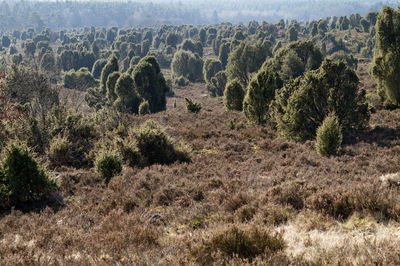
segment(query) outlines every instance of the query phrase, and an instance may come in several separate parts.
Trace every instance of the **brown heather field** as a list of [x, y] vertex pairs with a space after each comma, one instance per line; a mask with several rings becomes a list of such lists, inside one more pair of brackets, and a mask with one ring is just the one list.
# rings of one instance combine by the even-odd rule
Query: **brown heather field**
[[[272, 129], [249, 126], [240, 112], [225, 112], [221, 99], [208, 97], [204, 84], [193, 84], [188, 87], [174, 90], [176, 95], [168, 99], [167, 111], [143, 117], [131, 117], [132, 122], [138, 124], [147, 119], [152, 119], [164, 126], [172, 137], [187, 144], [192, 151], [192, 164], [155, 165], [142, 169], [126, 168], [106, 186], [92, 170], [58, 169], [61, 193], [56, 196], [64, 205], [35, 209], [24, 212], [15, 210], [2, 214], [0, 222], [0, 265], [178, 265], [211, 264], [240, 265], [245, 264], [268, 265], [400, 265], [400, 188], [394, 180], [396, 176], [386, 176], [400, 171], [400, 111], [377, 110], [372, 116], [369, 129], [354, 136], [346, 137], [339, 156], [327, 158], [317, 155], [314, 141], [302, 143], [288, 142], [277, 137]], [[243, 246], [240, 238], [233, 237], [237, 231], [245, 231], [256, 248], [261, 239], [269, 239], [268, 247], [253, 255]], [[368, 65], [361, 65], [358, 72], [362, 86], [371, 92], [377, 88], [367, 74]], [[202, 103], [202, 111], [198, 114], [188, 113], [185, 108], [184, 96]], [[237, 250], [240, 255], [233, 256], [229, 250]]]

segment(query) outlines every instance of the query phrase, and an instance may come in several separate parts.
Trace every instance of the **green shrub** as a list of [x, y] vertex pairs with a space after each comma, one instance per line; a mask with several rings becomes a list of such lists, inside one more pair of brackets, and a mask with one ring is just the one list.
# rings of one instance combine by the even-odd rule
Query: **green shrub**
[[184, 87], [189, 85], [190, 83], [190, 82], [187, 78], [183, 76], [181, 76], [174, 78], [174, 81], [175, 85], [176, 85], [180, 87]]
[[400, 13], [400, 9], [396, 10], [387, 6], [382, 8], [382, 9], [378, 16], [376, 26], [376, 40], [377, 46], [375, 50], [374, 57], [370, 70], [372, 77], [378, 82], [378, 93], [382, 96], [391, 104], [398, 106], [400, 105], [400, 56], [399, 52], [400, 48], [400, 23], [399, 19]]
[[203, 71], [202, 73], [203, 66], [203, 62], [201, 58], [196, 54], [194, 54], [190, 51], [178, 50], [175, 54], [171, 63], [172, 76], [174, 77], [184, 76], [192, 82], [198, 81], [203, 79]]
[[98, 86], [98, 83], [93, 76], [89, 71], [88, 68], [83, 67], [77, 71], [76, 71], [72, 69], [64, 74], [63, 77], [63, 86], [66, 88], [78, 90], [82, 91], [86, 91], [87, 88], [96, 87]]
[[40, 166], [26, 146], [15, 143], [10, 143], [4, 150], [0, 170], [0, 188], [2, 203], [3, 207], [7, 207], [14, 206], [34, 200], [38, 200], [46, 198], [55, 187], [55, 183], [50, 179], [45, 169]]
[[100, 78], [103, 67], [107, 64], [107, 60], [103, 59], [98, 59], [94, 64], [92, 68], [92, 74], [94, 77], [94, 78], [98, 79]]
[[50, 161], [52, 165], [57, 166], [66, 165], [70, 165], [72, 161], [72, 156], [71, 152], [73, 147], [72, 148], [72, 143], [65, 137], [61, 137], [60, 135], [56, 137], [51, 141], [48, 156]]
[[187, 39], [183, 41], [181, 45], [178, 46], [178, 50], [183, 50], [198, 54], [201, 58], [203, 55], [203, 47], [201, 43], [197, 41], [195, 42], [189, 39]]
[[324, 120], [321, 126], [317, 129], [316, 138], [316, 149], [319, 154], [325, 156], [335, 155], [340, 147], [342, 142], [342, 134], [338, 119], [334, 114], [329, 114]]
[[196, 113], [200, 112], [201, 108], [201, 104], [199, 103], [194, 102], [191, 100], [187, 98], [185, 98], [186, 103], [186, 107], [188, 111], [189, 112]]
[[268, 121], [269, 117], [269, 106], [275, 95], [275, 91], [277, 88], [277, 81], [276, 76], [272, 69], [267, 66], [260, 70], [252, 79], [248, 86], [246, 94], [243, 101], [243, 111], [246, 117], [249, 121], [258, 125], [263, 125]]
[[117, 97], [115, 90], [115, 86], [118, 80], [121, 75], [119, 72], [115, 71], [108, 76], [106, 84], [106, 96], [110, 104], [112, 105], [115, 101]]
[[110, 183], [109, 182], [113, 176], [117, 175], [122, 172], [122, 162], [121, 158], [117, 155], [113, 153], [102, 151], [104, 152], [100, 152], [96, 158], [95, 163], [95, 168], [97, 173], [103, 178], [104, 178], [106, 183]]
[[342, 61], [337, 61], [325, 60], [318, 70], [307, 72], [304, 76], [287, 83], [282, 89], [278, 90], [275, 96], [274, 109], [275, 118], [279, 132], [288, 139], [303, 141], [309, 139], [314, 139], [317, 129], [322, 123], [324, 119], [329, 113], [334, 112], [337, 116], [344, 134], [364, 128], [368, 125], [370, 116], [364, 90], [359, 89], [358, 85], [359, 81], [356, 73], [352, 70]]
[[281, 235], [277, 234], [274, 235], [266, 231], [255, 228], [253, 229], [244, 231], [235, 227], [229, 229], [216, 235], [210, 240], [206, 242], [200, 247], [197, 249], [191, 251], [192, 255], [201, 263], [211, 263], [213, 253], [220, 252], [224, 255], [231, 257], [238, 256], [238, 257], [251, 260], [258, 256], [266, 254], [270, 256], [274, 253], [281, 251], [285, 248], [285, 244]]
[[142, 101], [142, 99], [134, 85], [134, 81], [130, 75], [123, 73], [119, 78], [115, 86], [115, 91], [117, 98], [114, 103], [114, 105], [120, 112], [136, 113], [137, 115], [139, 106]]
[[190, 158], [188, 152], [184, 149], [180, 149], [177, 147], [175, 147], [172, 141], [162, 128], [157, 125], [153, 120], [149, 120], [137, 130], [135, 135], [137, 143], [137, 147], [144, 160], [146, 165], [159, 164], [170, 164], [176, 161], [185, 162], [189, 162]]
[[243, 102], [244, 96], [244, 91], [241, 85], [237, 79], [236, 79], [229, 83], [228, 83], [224, 92], [224, 104], [226, 109], [229, 110], [233, 110], [242, 111]]
[[152, 113], [150, 111], [148, 100], [144, 101], [139, 105], [139, 115], [144, 115]]
[[252, 44], [246, 41], [242, 41], [229, 55], [227, 64], [226, 69], [228, 80], [232, 80], [236, 78], [241, 82], [244, 87], [247, 87], [249, 81], [251, 77], [251, 73], [256, 72], [261, 66], [267, 57], [267, 56], [271, 55], [271, 51], [268, 42], [259, 42]]
[[210, 92], [211, 96], [215, 97], [218, 96], [222, 96], [224, 92], [226, 84], [227, 84], [227, 79], [225, 71], [219, 71], [219, 72], [215, 74], [215, 76], [211, 78], [210, 83], [208, 83], [206, 87], [209, 92]]
[[215, 74], [222, 70], [222, 65], [220, 61], [219, 60], [211, 59], [207, 59], [204, 64], [203, 71], [204, 81], [205, 79], [206, 83], [210, 83], [211, 82], [211, 78], [215, 76]]
[[151, 113], [155, 113], [166, 109], [166, 93], [169, 92], [169, 88], [158, 64], [157, 59], [153, 56], [146, 56], [140, 60], [140, 61], [135, 67], [133, 71], [132, 76], [134, 83], [135, 87], [142, 98], [148, 101], [149, 106]]
[[[276, 51], [274, 58], [265, 62], [263, 66], [268, 65], [272, 67], [274, 72], [278, 74], [279, 78], [285, 83], [292, 79], [302, 75], [304, 71], [315, 70], [322, 64], [323, 56], [319, 48], [310, 40], [306, 41], [302, 40], [291, 43]], [[283, 85], [278, 82], [279, 88]]]
[[108, 60], [107, 62], [102, 69], [101, 73], [100, 82], [100, 90], [103, 95], [107, 94], [106, 93], [106, 83], [109, 75], [114, 72], [117, 71], [119, 71], [118, 60], [114, 53], [108, 58]]

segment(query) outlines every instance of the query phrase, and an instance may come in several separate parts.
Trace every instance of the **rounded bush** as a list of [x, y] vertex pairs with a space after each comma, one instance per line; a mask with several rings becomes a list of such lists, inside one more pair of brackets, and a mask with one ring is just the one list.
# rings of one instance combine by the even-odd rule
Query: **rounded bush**
[[242, 111], [242, 105], [244, 97], [244, 91], [240, 83], [236, 78], [235, 80], [234, 80], [228, 84], [224, 92], [224, 104], [226, 109], [229, 110], [233, 110]]
[[51, 191], [55, 188], [55, 184], [49, 177], [46, 171], [38, 164], [33, 155], [26, 146], [15, 143], [11, 143], [6, 147], [4, 151], [0, 169], [1, 174], [0, 189], [3, 207], [8, 207], [18, 205], [29, 201], [42, 199], [47, 197]]
[[67, 138], [59, 136], [55, 137], [50, 144], [49, 154], [48, 154], [51, 164], [55, 166], [68, 165], [71, 163], [72, 157], [71, 152], [72, 148], [72, 144], [71, 143]]
[[325, 156], [335, 155], [340, 147], [342, 142], [342, 134], [338, 119], [334, 114], [329, 114], [324, 120], [321, 126], [317, 129], [316, 142], [316, 149], [319, 154]]
[[176, 78], [175, 77], [174, 82], [175, 84], [180, 87], [184, 87], [188, 85], [189, 85], [190, 81], [185, 77], [184, 76], [180, 76]]
[[173, 77], [183, 76], [193, 82], [203, 79], [203, 62], [201, 58], [197, 54], [193, 54], [193, 53], [189, 51], [179, 50], [175, 54], [171, 63], [171, 68]]
[[137, 130], [136, 134], [137, 147], [144, 160], [144, 163], [148, 165], [157, 164], [170, 164], [176, 161], [185, 162], [190, 161], [189, 155], [184, 149], [182, 150], [175, 148], [172, 141], [162, 128], [157, 125], [153, 120], [149, 120]]
[[106, 183], [110, 183], [109, 182], [113, 176], [117, 175], [122, 172], [122, 159], [117, 155], [113, 153], [103, 151], [96, 157], [95, 164], [95, 169], [98, 174], [103, 178], [104, 178]]

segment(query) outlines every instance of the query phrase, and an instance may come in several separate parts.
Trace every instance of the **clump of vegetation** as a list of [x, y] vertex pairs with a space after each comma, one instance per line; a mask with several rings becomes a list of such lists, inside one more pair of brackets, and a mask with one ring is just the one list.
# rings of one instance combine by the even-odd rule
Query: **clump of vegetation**
[[174, 145], [172, 141], [165, 131], [152, 120], [148, 120], [146, 123], [139, 127], [139, 128], [135, 133], [137, 143], [137, 147], [146, 165], [159, 164], [170, 164], [176, 161], [183, 162], [190, 162], [190, 157], [187, 151], [184, 149]]
[[187, 78], [183, 76], [179, 76], [179, 77], [174, 78], [174, 84], [180, 87], [184, 87], [189, 85], [190, 83], [190, 82]]
[[206, 83], [210, 83], [211, 82], [211, 78], [215, 76], [215, 74], [222, 70], [222, 66], [220, 61], [219, 60], [211, 59], [207, 59], [204, 64], [203, 71], [204, 79]]
[[214, 75], [211, 79], [209, 83], [207, 83], [206, 87], [209, 92], [210, 92], [211, 96], [215, 97], [218, 96], [222, 96], [224, 93], [225, 87], [227, 83], [227, 79], [225, 71], [220, 71]]
[[142, 102], [142, 98], [137, 91], [134, 85], [134, 81], [131, 76], [125, 73], [119, 77], [115, 86], [115, 91], [117, 98], [113, 104], [117, 109], [122, 112], [133, 113], [138, 113], [138, 109], [141, 102]]
[[319, 69], [315, 71], [307, 72], [304, 77], [300, 77], [288, 83], [280, 90], [276, 94], [276, 98], [274, 104], [274, 113], [278, 129], [287, 139], [301, 140], [314, 139], [317, 128], [321, 125], [325, 117], [331, 112], [335, 112], [342, 127], [344, 134], [360, 129], [365, 128], [368, 124], [370, 116], [364, 90], [360, 90], [358, 86], [359, 81], [356, 73], [352, 70], [342, 61], [335, 61], [325, 60]]
[[19, 206], [30, 201], [43, 199], [49, 196], [50, 192], [55, 189], [55, 183], [49, 177], [49, 175], [46, 171], [37, 161], [30, 150], [26, 146], [12, 142], [4, 149], [0, 169], [0, 194], [2, 207], [7, 208], [14, 206]]
[[201, 58], [200, 58], [198, 54], [194, 54], [189, 51], [180, 50], [175, 53], [171, 65], [172, 74], [173, 78], [183, 76], [190, 80], [191, 82], [200, 81], [203, 79], [203, 71], [202, 73], [203, 66], [203, 62]]
[[82, 68], [77, 71], [73, 70], [67, 71], [69, 72], [64, 73], [63, 82], [63, 86], [66, 88], [84, 91], [88, 88], [97, 87], [98, 83], [93, 76], [89, 71], [88, 68]]
[[245, 94], [243, 89], [241, 85], [238, 80], [235, 79], [229, 83], [228, 83], [224, 92], [224, 104], [226, 109], [229, 110], [233, 110], [242, 111], [243, 101]]
[[196, 258], [199, 263], [212, 263], [213, 259], [212, 254], [216, 252], [220, 252], [227, 256], [232, 257], [236, 256], [251, 260], [258, 256], [266, 256], [265, 259], [277, 252], [282, 251], [285, 247], [285, 243], [281, 235], [276, 234], [272, 234], [269, 232], [255, 228], [250, 230], [242, 230], [236, 227], [233, 227], [214, 236], [197, 249], [192, 250], [192, 255]]
[[52, 165], [58, 166], [65, 165], [71, 165], [73, 161], [72, 154], [71, 152], [73, 147], [72, 143], [65, 137], [61, 137], [60, 135], [52, 139], [49, 150], [48, 155], [50, 161]]
[[333, 114], [329, 114], [324, 120], [321, 126], [317, 129], [316, 138], [316, 149], [318, 153], [324, 156], [328, 156], [335, 155], [340, 147], [342, 142], [342, 134], [340, 126], [337, 117]]
[[229, 55], [228, 61], [226, 69], [228, 80], [232, 80], [236, 78], [241, 82], [244, 87], [248, 87], [247, 86], [251, 78], [251, 73], [256, 72], [261, 66], [267, 57], [267, 56], [271, 55], [271, 49], [269, 41], [263, 42], [258, 42], [254, 44], [250, 43], [246, 41], [242, 41]]
[[193, 113], [197, 113], [200, 112], [201, 108], [201, 104], [199, 103], [194, 102], [190, 99], [189, 98], [185, 98], [186, 103], [186, 107], [188, 111], [189, 112]]
[[135, 67], [132, 73], [135, 88], [141, 97], [148, 102], [151, 113], [154, 113], [162, 111], [166, 109], [166, 95], [170, 90], [162, 73], [159, 64], [154, 56], [146, 56], [140, 60], [140, 61]]
[[263, 125], [268, 121], [269, 117], [269, 106], [275, 95], [275, 91], [277, 87], [276, 75], [275, 74], [270, 67], [266, 67], [261, 70], [254, 76], [249, 85], [245, 96], [243, 102], [243, 111], [246, 117], [249, 121], [258, 125]]
[[103, 151], [98, 154], [95, 161], [95, 168], [97, 173], [103, 178], [104, 178], [106, 183], [110, 183], [109, 182], [113, 176], [118, 175], [122, 170], [122, 161], [120, 157], [114, 153], [110, 152]]
[[377, 52], [373, 60], [373, 63], [371, 69], [372, 76], [378, 81], [378, 93], [383, 100], [387, 100], [389, 104], [398, 106], [400, 103], [400, 74], [399, 76], [400, 69], [399, 40], [400, 30], [398, 16], [399, 18], [400, 10], [396, 11], [390, 7], [384, 7], [378, 16], [376, 27]]

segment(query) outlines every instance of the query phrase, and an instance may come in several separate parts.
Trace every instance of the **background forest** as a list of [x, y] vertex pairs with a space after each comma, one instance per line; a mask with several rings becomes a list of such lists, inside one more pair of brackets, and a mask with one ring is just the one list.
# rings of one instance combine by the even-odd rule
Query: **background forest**
[[15, 1], [3, 0], [0, 5], [0, 32], [32, 28], [39, 32], [45, 27], [56, 30], [89, 26], [117, 27], [142, 26], [159, 26], [163, 24], [191, 24], [195, 25], [206, 24], [215, 24], [220, 22], [245, 23], [251, 20], [264, 21], [275, 23], [281, 19], [288, 20], [309, 21], [330, 16], [341, 16], [359, 13], [364, 16], [367, 12], [379, 10], [385, 5], [396, 7], [398, 2], [393, 0], [388, 1], [358, 0], [345, 1], [341, 0], [312, 1], [304, 0], [296, 0], [278, 1], [274, 0], [262, 1], [251, 0], [247, 1], [226, 1], [220, 0], [212, 1], [208, 0], [202, 1], [180, 1], [170, 0], [114, 2], [110, 1]]

